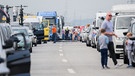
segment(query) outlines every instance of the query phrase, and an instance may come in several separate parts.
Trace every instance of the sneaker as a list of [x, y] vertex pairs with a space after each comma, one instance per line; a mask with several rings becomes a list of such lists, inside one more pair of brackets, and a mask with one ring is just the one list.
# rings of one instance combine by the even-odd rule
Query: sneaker
[[105, 67], [106, 69], [110, 69], [110, 67], [106, 66]]
[[116, 63], [115, 68], [118, 68], [122, 66], [123, 65], [117, 64]]
[[103, 67], [102, 65], [102, 69], [105, 69], [104, 65]]
[[128, 65], [127, 68], [132, 68], [133, 66], [132, 65]]

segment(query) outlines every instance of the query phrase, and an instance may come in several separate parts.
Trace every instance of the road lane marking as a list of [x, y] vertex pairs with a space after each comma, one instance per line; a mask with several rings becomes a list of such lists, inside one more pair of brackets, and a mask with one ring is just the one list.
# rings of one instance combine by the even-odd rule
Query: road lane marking
[[72, 74], [73, 74], [77, 73], [72, 69], [67, 69], [68, 72]]
[[61, 56], [64, 56], [64, 54], [62, 53], [58, 54]]
[[58, 47], [61, 49], [63, 47]]
[[58, 50], [61, 52], [63, 52], [63, 50]]
[[66, 59], [62, 59], [62, 62], [67, 63], [69, 61]]

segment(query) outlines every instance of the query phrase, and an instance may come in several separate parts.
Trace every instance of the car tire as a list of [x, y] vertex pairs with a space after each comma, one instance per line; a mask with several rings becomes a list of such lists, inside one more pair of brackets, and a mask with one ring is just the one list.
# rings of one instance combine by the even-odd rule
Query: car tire
[[39, 39], [38, 44], [41, 44], [43, 42], [40, 40]]
[[34, 46], [37, 46], [37, 43], [35, 43]]
[[86, 40], [86, 46], [91, 46], [90, 43], [92, 41]]
[[32, 47], [29, 49], [30, 53], [32, 53]]

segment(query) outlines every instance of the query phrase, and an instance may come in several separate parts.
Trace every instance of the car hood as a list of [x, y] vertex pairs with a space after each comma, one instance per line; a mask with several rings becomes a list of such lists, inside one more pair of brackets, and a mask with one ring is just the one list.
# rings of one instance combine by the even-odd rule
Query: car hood
[[115, 34], [119, 37], [124, 37], [123, 32], [127, 32], [129, 30], [127, 29], [118, 29], [120, 30], [115, 30]]

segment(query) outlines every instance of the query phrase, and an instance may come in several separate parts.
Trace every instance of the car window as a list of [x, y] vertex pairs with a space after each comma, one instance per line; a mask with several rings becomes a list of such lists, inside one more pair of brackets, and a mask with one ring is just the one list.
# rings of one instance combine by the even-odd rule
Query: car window
[[28, 33], [26, 29], [13, 29], [14, 32], [23, 33], [26, 35], [24, 36], [28, 36]]
[[133, 17], [118, 17], [116, 23], [116, 29], [128, 29], [130, 25], [132, 18], [135, 18]]
[[132, 28], [132, 32], [135, 36], [135, 23], [133, 24], [131, 30]]

